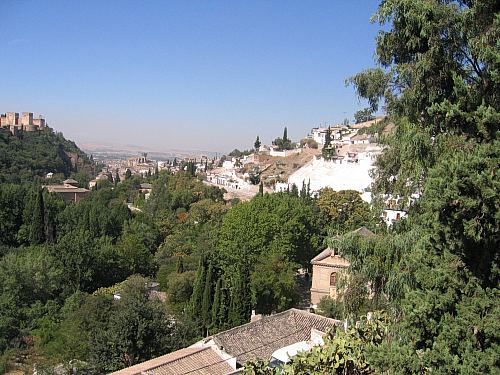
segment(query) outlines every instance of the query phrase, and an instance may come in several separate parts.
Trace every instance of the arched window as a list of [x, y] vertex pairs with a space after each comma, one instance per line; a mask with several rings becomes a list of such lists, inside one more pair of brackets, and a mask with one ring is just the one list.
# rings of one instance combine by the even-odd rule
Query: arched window
[[332, 272], [330, 276], [330, 286], [336, 286], [337, 280], [337, 274], [336, 272]]

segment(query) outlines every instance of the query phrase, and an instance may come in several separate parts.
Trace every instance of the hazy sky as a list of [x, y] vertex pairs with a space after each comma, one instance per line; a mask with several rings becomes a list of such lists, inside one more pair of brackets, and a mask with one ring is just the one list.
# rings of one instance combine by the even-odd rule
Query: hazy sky
[[158, 150], [172, 148], [229, 151], [234, 147], [250, 148], [258, 133], [265, 144], [281, 134], [286, 124], [290, 138], [298, 140], [313, 127], [325, 122], [334, 123], [352, 115], [365, 104], [359, 103], [352, 88], [343, 86], [345, 78], [374, 65], [374, 40], [379, 26], [368, 23], [379, 2], [372, 0], [287, 1], [162, 1], [88, 0], [78, 1], [0, 0], [0, 77], [0, 112], [27, 111], [45, 115], [50, 125], [78, 143], [92, 142], [143, 145]]

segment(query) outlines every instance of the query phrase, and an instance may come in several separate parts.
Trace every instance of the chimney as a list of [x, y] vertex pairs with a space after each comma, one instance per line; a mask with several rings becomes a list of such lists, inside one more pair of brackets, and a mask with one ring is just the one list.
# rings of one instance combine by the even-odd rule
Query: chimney
[[262, 314], [256, 314], [255, 310], [252, 310], [251, 320], [250, 321], [251, 323], [259, 320], [262, 318]]

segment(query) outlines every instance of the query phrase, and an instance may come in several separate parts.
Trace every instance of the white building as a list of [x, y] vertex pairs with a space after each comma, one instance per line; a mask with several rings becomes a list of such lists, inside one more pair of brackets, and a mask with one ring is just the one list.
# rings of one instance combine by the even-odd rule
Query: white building
[[330, 161], [326, 161], [322, 158], [314, 157], [312, 161], [296, 171], [289, 177], [288, 181], [289, 185], [294, 184], [300, 189], [304, 181], [310, 182], [310, 192], [317, 192], [323, 188], [329, 187], [337, 191], [344, 190], [354, 190], [358, 191], [362, 194], [362, 198], [368, 202], [371, 202], [371, 194], [365, 193], [372, 183], [372, 178], [369, 173], [374, 167], [374, 163], [377, 156], [381, 151], [381, 148], [373, 144], [368, 145], [352, 146], [341, 148], [338, 155]]

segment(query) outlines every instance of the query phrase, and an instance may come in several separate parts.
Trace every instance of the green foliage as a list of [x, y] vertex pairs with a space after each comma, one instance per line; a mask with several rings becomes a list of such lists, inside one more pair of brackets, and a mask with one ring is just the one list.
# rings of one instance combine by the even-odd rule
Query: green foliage
[[251, 313], [251, 301], [250, 278], [248, 268], [242, 267], [233, 276], [233, 281], [234, 285], [231, 290], [231, 297], [228, 318], [231, 326], [236, 326], [247, 323], [250, 319]]
[[263, 253], [282, 255], [286, 259], [301, 264], [307, 268], [312, 255], [316, 253], [320, 242], [319, 235], [319, 230], [312, 207], [299, 198], [283, 193], [279, 194], [266, 194], [262, 196], [257, 196], [250, 201], [239, 204], [229, 211], [224, 218], [220, 232], [220, 238], [216, 254], [216, 260], [219, 267], [227, 274], [231, 274], [231, 270], [244, 267], [252, 271], [258, 257]]
[[251, 283], [253, 304], [257, 313], [270, 314], [273, 312], [280, 312], [293, 307], [298, 300], [298, 291], [296, 281], [296, 273], [299, 265], [288, 262], [281, 255], [272, 255], [262, 254], [258, 261], [254, 271], [251, 275]]
[[0, 242], [2, 245], [13, 246], [18, 246], [18, 233], [19, 229], [23, 223], [24, 202], [26, 193], [26, 188], [18, 185], [8, 184], [0, 184]]
[[244, 157], [242, 156], [247, 156], [253, 153], [253, 150], [249, 149], [250, 150], [245, 150], [241, 151], [238, 149], [234, 149], [227, 155], [229, 156], [237, 158]]
[[318, 313], [329, 318], [337, 319], [338, 320], [342, 320], [346, 318], [344, 303], [340, 300], [336, 300], [329, 297], [323, 297], [318, 304], [318, 309], [317, 313]]
[[205, 327], [206, 328], [210, 327], [211, 323], [212, 315], [213, 293], [214, 273], [212, 264], [209, 264], [204, 283], [204, 287], [202, 299], [201, 310], [201, 319]]
[[156, 299], [149, 299], [146, 285], [148, 280], [142, 277], [134, 276], [125, 281], [121, 288], [121, 299], [113, 301], [109, 296], [100, 296], [76, 295], [68, 298], [62, 311], [62, 320], [56, 327], [54, 337], [45, 347], [48, 352], [58, 356], [62, 361], [79, 358], [86, 362], [89, 371], [100, 373], [114, 371], [157, 356], [182, 346], [185, 342], [182, 337], [184, 330], [180, 321], [173, 323], [170, 319], [163, 305]]
[[378, 221], [375, 214], [368, 203], [362, 200], [359, 192], [352, 190], [335, 191], [330, 188], [325, 188], [320, 191], [320, 196], [316, 203], [320, 210], [323, 222], [337, 234], [345, 233], [357, 229], [362, 226], [365, 226], [372, 229], [376, 229], [376, 225]]
[[39, 244], [45, 242], [45, 216], [44, 207], [43, 194], [41, 190], [39, 190], [36, 195], [33, 206], [28, 208], [28, 213], [31, 217], [31, 224], [30, 229], [28, 235], [29, 242], [34, 245]]
[[287, 132], [287, 127], [284, 128], [283, 137], [281, 138], [277, 138], [273, 141], [273, 145], [277, 146], [279, 151], [286, 150], [290, 150], [294, 148], [294, 146], [292, 142], [288, 137]]
[[173, 305], [183, 308], [189, 303], [193, 290], [193, 283], [195, 279], [195, 271], [187, 271], [181, 274], [171, 274], [168, 285], [167, 294], [168, 302]]
[[393, 313], [389, 340], [371, 351], [373, 368], [379, 372], [428, 373], [492, 373], [498, 370], [498, 323], [500, 312], [497, 307], [499, 278], [499, 185], [497, 173], [499, 156], [498, 125], [500, 119], [499, 50], [500, 23], [498, 2], [486, 0], [472, 2], [450, 1], [445, 2], [393, 0], [381, 4], [373, 20], [387, 25], [377, 38], [377, 56], [382, 68], [364, 71], [349, 80], [355, 85], [359, 95], [367, 99], [374, 110], [383, 99], [391, 118], [397, 126], [395, 132], [385, 140], [388, 146], [377, 162], [373, 193], [385, 193], [407, 197], [416, 192], [421, 194], [406, 225], [400, 229], [401, 233], [378, 240], [371, 240], [357, 249], [351, 246], [344, 247], [352, 269], [368, 277], [379, 295], [388, 297]]
[[191, 297], [190, 306], [190, 311], [193, 316], [200, 324], [204, 322], [201, 321], [201, 316], [199, 316], [199, 312], [202, 305], [203, 299], [203, 293], [205, 288], [206, 274], [206, 269], [207, 267], [205, 259], [202, 257], [200, 260], [199, 264], [194, 281], [193, 286], [193, 292]]

